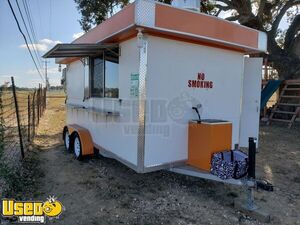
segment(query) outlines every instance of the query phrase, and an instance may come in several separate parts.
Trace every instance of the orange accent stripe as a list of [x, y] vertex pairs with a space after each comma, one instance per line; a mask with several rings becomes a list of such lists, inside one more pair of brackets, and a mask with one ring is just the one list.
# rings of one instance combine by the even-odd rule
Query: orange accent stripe
[[155, 12], [156, 14], [155, 27], [162, 28], [181, 32], [190, 33], [196, 35], [203, 36], [214, 39], [218, 39], [224, 41], [246, 46], [253, 48], [258, 48], [258, 31], [254, 30], [223, 20], [202, 14], [200, 14], [159, 4], [156, 4]]
[[134, 4], [130, 4], [130, 5], [126, 7], [113, 16], [91, 30], [84, 35], [72, 42], [74, 43], [96, 43], [123, 29], [124, 29], [129, 26], [134, 24], [135, 6]]
[[215, 42], [212, 41], [210, 42], [204, 40], [200, 40], [196, 38], [188, 37], [184, 35], [180, 35], [176, 34], [177, 35], [173, 35], [170, 33], [164, 32], [160, 32], [153, 30], [149, 30], [146, 28], [145, 27], [145, 31], [149, 34], [153, 36], [164, 38], [172, 40], [185, 42], [194, 44], [212, 47], [222, 49], [238, 52], [243, 53], [243, 54], [250, 51], [248, 50], [240, 47], [236, 47], [224, 44], [219, 44]]
[[80, 58], [74, 57], [66, 57], [68, 58], [64, 58], [59, 61], [57, 61], [61, 64], [71, 64], [71, 63], [76, 61], [79, 60], [80, 60]]

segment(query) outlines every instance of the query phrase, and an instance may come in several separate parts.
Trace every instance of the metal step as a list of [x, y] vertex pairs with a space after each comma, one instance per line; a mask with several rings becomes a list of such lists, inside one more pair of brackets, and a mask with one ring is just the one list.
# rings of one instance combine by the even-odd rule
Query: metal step
[[293, 115], [297, 113], [293, 112], [285, 111], [273, 111], [274, 113], [283, 114], [289, 114]]
[[298, 107], [296, 106], [300, 107], [300, 104], [292, 103], [278, 103], [278, 105], [291, 106], [295, 106]]
[[274, 121], [285, 122], [289, 122], [287, 123], [291, 122], [291, 120], [287, 120], [279, 119], [272, 118], [269, 120]]
[[286, 86], [291, 86], [300, 85], [300, 83], [288, 83], [290, 84], [286, 84]]
[[285, 98], [300, 98], [300, 96], [292, 96], [288, 95], [284, 95], [280, 97]]
[[223, 180], [216, 176], [206, 171], [201, 170], [191, 166], [182, 166], [178, 167], [175, 167], [168, 169], [169, 171], [174, 172], [180, 174], [196, 177], [214, 181], [230, 184], [234, 185], [243, 186], [253, 186], [253, 181], [249, 181], [244, 178], [240, 179], [227, 179]]
[[300, 92], [300, 88], [285, 88], [282, 90], [287, 91], [295, 91], [299, 90]]

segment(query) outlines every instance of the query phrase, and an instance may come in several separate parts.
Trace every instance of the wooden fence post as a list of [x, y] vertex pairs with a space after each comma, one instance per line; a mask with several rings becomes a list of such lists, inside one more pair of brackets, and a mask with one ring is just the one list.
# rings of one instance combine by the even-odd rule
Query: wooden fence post
[[14, 79], [15, 78], [11, 77], [12, 86], [14, 99], [15, 105], [15, 110], [17, 119], [17, 123], [19, 135], [20, 146], [22, 158], [24, 158], [24, 150], [23, 145], [22, 134], [20, 124], [19, 111], [17, 98], [16, 93], [14, 81]]
[[46, 103], [47, 97], [47, 88], [45, 88], [44, 91], [44, 109], [45, 111], [47, 104], [46, 106], [47, 101]]
[[41, 119], [42, 113], [42, 104], [43, 106], [42, 97], [42, 85], [40, 85], [39, 92], [40, 92], [39, 97], [39, 116]]
[[35, 89], [33, 96], [32, 107], [33, 113], [32, 117], [33, 131], [33, 138], [35, 135], [35, 125], [36, 127], [35, 120], [35, 107], [36, 95], [36, 91]]
[[31, 134], [30, 130], [31, 128], [30, 124], [31, 120], [30, 122], [31, 117], [30, 113], [31, 115], [30, 104], [30, 93], [28, 96], [28, 142], [30, 142], [30, 132]]
[[42, 107], [42, 115], [44, 113], [45, 105], [45, 101], [44, 97], [45, 95], [45, 91], [43, 90], [46, 90], [42, 88], [42, 104], [43, 102]]
[[37, 94], [37, 124], [39, 124], [40, 112], [40, 83], [39, 86]]
[[5, 133], [4, 126], [4, 121], [3, 117], [4, 117], [3, 113], [3, 109], [2, 94], [2, 87], [0, 87], [0, 152], [1, 154], [4, 148], [4, 137]]

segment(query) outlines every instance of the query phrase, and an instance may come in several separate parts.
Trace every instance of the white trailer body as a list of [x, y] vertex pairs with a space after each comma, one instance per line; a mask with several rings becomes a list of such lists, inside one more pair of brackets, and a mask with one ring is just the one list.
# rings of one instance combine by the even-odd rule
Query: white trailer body
[[[148, 172], [184, 164], [188, 156], [188, 121], [198, 118], [192, 107], [201, 104], [200, 114], [203, 119], [218, 119], [230, 121], [233, 127], [232, 138], [232, 149], [237, 144], [242, 147], [247, 147], [248, 137], [258, 137], [261, 71], [262, 60], [246, 57], [250, 53], [257, 53], [266, 51], [266, 39], [264, 33], [199, 13], [180, 9], [151, 1], [141, 0], [134, 3], [75, 41], [72, 45], [72, 51], [68, 55], [65, 51], [71, 51], [67, 46], [61, 45], [47, 53], [48, 57], [58, 57], [58, 63], [67, 64], [66, 73], [67, 99], [67, 125], [76, 124], [88, 130], [95, 147], [99, 149], [101, 154], [118, 160], [138, 172]], [[74, 46], [82, 44], [91, 45], [91, 50], [96, 43], [100, 47], [106, 43], [118, 43], [118, 98], [98, 97], [90, 95], [91, 87], [91, 64], [87, 65], [84, 58], [91, 57], [84, 49], [76, 50]], [[231, 32], [222, 32], [221, 27]], [[71, 57], [72, 60], [60, 57]], [[59, 55], [62, 49], [64, 53]], [[211, 27], [206, 27], [208, 23]]]

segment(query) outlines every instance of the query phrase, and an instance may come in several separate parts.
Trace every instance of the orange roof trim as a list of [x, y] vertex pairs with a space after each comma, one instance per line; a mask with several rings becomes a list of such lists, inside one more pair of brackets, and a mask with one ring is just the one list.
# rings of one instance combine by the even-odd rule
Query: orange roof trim
[[[119, 43], [123, 41], [134, 37], [137, 33], [136, 27], [143, 27], [145, 32], [154, 35], [166, 38], [201, 44], [243, 52], [247, 54], [267, 51], [267, 37], [265, 33], [231, 22], [215, 17], [204, 14], [183, 9], [176, 8], [172, 6], [149, 0], [137, 0], [129, 5], [110, 18], [105, 21], [74, 41], [72, 43]], [[61, 64], [70, 60], [60, 59]]]
[[258, 32], [255, 30], [246, 28], [237, 24], [227, 22], [227, 21], [216, 18], [202, 14], [179, 9], [158, 4], [156, 7], [156, 17], [155, 26], [166, 29], [181, 32], [188, 33], [205, 37], [216, 40], [221, 40], [225, 42], [234, 43], [241, 45], [248, 46], [254, 48], [258, 48]]

